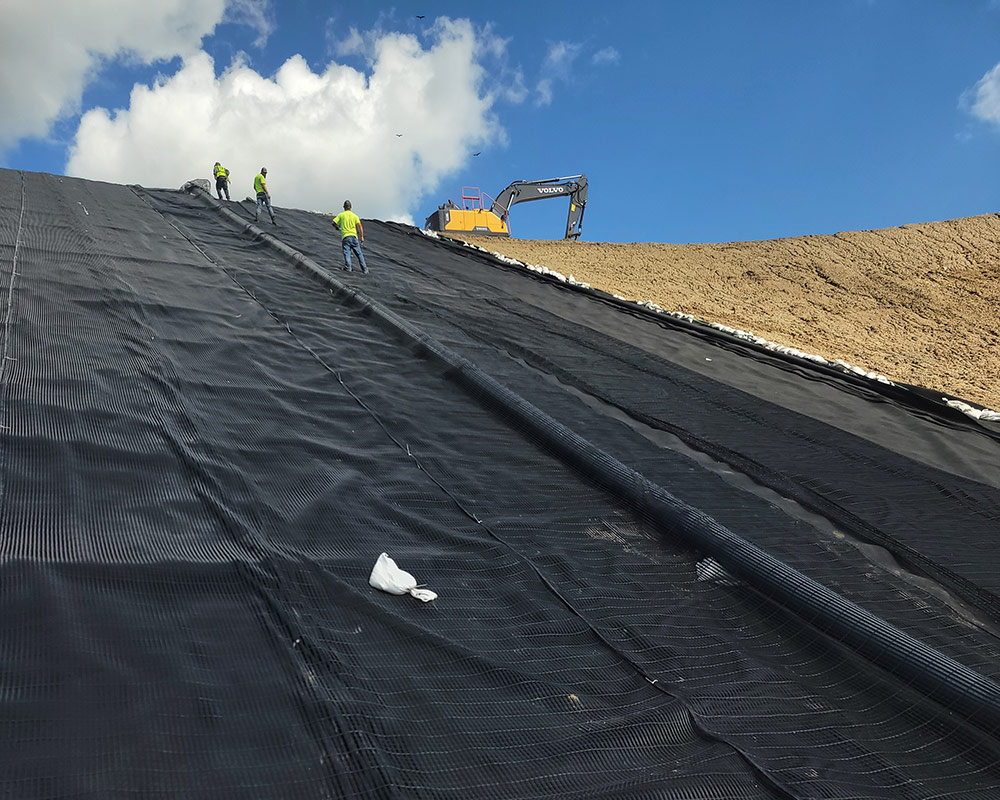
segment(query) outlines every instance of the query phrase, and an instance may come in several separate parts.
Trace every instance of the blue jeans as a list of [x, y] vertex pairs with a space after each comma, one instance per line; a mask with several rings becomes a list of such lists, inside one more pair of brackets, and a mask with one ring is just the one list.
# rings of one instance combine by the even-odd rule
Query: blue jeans
[[257, 202], [255, 220], [259, 218], [262, 206], [265, 206], [272, 220], [274, 219], [274, 214], [269, 197], [270, 196], [263, 192], [257, 192]]
[[345, 261], [347, 271], [352, 271], [351, 260], [351, 252], [353, 251], [356, 255], [360, 264], [360, 271], [363, 273], [368, 273], [368, 271], [358, 238], [355, 236], [346, 236], [342, 238], [342, 244]]

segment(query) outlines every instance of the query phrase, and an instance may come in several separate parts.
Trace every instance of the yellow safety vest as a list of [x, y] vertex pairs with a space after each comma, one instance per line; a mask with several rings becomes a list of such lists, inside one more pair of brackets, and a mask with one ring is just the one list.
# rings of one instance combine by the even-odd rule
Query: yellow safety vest
[[343, 238], [350, 236], [357, 236], [357, 226], [360, 221], [359, 217], [351, 210], [345, 210], [333, 218], [340, 230]]

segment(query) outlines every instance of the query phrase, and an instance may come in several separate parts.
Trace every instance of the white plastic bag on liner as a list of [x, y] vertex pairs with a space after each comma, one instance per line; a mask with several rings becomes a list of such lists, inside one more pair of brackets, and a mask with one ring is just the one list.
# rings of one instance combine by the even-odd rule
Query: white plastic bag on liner
[[437, 594], [431, 590], [419, 588], [416, 579], [409, 573], [399, 568], [394, 560], [383, 552], [374, 566], [369, 579], [369, 584], [374, 588], [395, 595], [409, 594], [426, 603], [437, 598]]

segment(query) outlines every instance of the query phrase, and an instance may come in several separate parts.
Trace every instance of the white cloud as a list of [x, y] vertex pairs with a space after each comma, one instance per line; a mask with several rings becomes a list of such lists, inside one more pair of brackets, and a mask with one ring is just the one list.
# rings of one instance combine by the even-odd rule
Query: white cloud
[[516, 69], [503, 76], [500, 88], [496, 90], [496, 94], [511, 103], [518, 104], [522, 102], [527, 98], [528, 90], [524, 82], [524, 77], [521, 69]]
[[[341, 31], [336, 17], [330, 17], [326, 24], [326, 35], [328, 51], [333, 55], [340, 58], [355, 56], [362, 56], [370, 65], [374, 63], [377, 42], [385, 35], [399, 26], [398, 14], [394, 8], [380, 11], [369, 29], [360, 31], [352, 25], [345, 34]], [[437, 23], [448, 18], [427, 23], [427, 28], [433, 32]]]
[[481, 51], [485, 59], [489, 61], [489, 72], [494, 78], [490, 89], [491, 97], [517, 104], [524, 102], [529, 92], [525, 84], [523, 72], [519, 66], [515, 67], [509, 63], [508, 48], [511, 39], [498, 36], [494, 33], [492, 25], [488, 23], [480, 34]]
[[963, 95], [962, 102], [974, 116], [984, 121], [1000, 126], [1000, 64], [998, 64], [982, 77], [977, 84]]
[[543, 64], [543, 69], [553, 71], [558, 77], [565, 78], [569, 76], [573, 63], [583, 47], [579, 44], [567, 42], [558, 42], [550, 46]]
[[542, 79], [537, 83], [536, 88], [537, 97], [536, 98], [536, 105], [543, 106], [551, 104], [553, 97], [552, 79]]
[[[84, 87], [103, 61], [124, 56], [148, 63], [196, 53], [202, 40], [223, 18], [227, 0], [88, 0], [84, 3], [61, 0], [3, 0], [0, 46], [0, 149], [9, 146], [24, 137], [45, 135], [56, 118], [77, 111]], [[233, 0], [231, 12], [241, 22], [255, 6], [259, 12], [267, 6], [256, 0]]]
[[369, 57], [370, 50], [370, 46], [362, 35], [357, 29], [352, 27], [344, 38], [331, 41], [331, 51], [337, 56], [342, 58], [356, 55]]
[[580, 44], [562, 41], [551, 44], [543, 61], [541, 72], [544, 77], [539, 80], [536, 85], [536, 98], [535, 103], [539, 106], [548, 105], [552, 102], [554, 85], [556, 81], [569, 82], [572, 75], [572, 67], [582, 48]]
[[273, 33], [275, 26], [272, 4], [271, 0], [226, 0], [227, 7], [223, 21], [246, 25], [257, 31], [258, 37], [254, 44], [258, 47], [263, 47], [271, 33]]
[[431, 28], [426, 49], [414, 35], [383, 33], [373, 43], [373, 63], [368, 74], [334, 62], [315, 74], [301, 56], [290, 57], [273, 77], [262, 76], [241, 61], [233, 64], [217, 77], [211, 57], [201, 51], [186, 58], [180, 71], [149, 86], [135, 85], [128, 110], [92, 109], [82, 117], [67, 168], [69, 174], [88, 178], [176, 188], [188, 179], [208, 176], [216, 159], [231, 169], [233, 199], [252, 194], [252, 179], [265, 164], [275, 205], [333, 211], [348, 197], [361, 215], [404, 220], [421, 196], [436, 189], [441, 178], [461, 167], [472, 150], [504, 137], [491, 109], [498, 92], [487, 86], [487, 74], [477, 59], [488, 44], [466, 20], [439, 19]]
[[596, 65], [615, 64], [619, 62], [620, 58], [620, 53], [616, 48], [608, 46], [598, 51], [592, 57], [592, 63]]

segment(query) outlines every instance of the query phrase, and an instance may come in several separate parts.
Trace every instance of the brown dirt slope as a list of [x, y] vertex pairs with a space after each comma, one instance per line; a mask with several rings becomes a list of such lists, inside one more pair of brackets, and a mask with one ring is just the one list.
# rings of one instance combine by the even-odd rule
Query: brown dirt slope
[[900, 382], [917, 384], [1000, 411], [1000, 215], [989, 215], [885, 229], [750, 242], [676, 245], [652, 243], [625, 244], [467, 237], [470, 243], [534, 265], [540, 264], [605, 291], [638, 301], [651, 300], [666, 310], [685, 312], [699, 319], [746, 330], [771, 341], [831, 359], [840, 359]]

